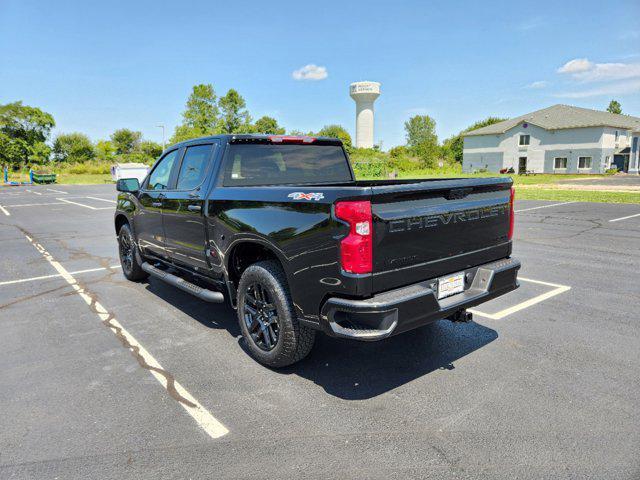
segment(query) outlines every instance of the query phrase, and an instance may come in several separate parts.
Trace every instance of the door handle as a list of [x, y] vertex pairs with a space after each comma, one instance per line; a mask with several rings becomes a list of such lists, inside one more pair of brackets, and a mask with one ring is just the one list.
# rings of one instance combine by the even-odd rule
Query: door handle
[[150, 205], [153, 207], [162, 207], [163, 205], [163, 203], [161, 202], [154, 202]]
[[188, 205], [188, 210], [194, 212], [200, 212], [201, 210], [201, 206], [197, 205]]

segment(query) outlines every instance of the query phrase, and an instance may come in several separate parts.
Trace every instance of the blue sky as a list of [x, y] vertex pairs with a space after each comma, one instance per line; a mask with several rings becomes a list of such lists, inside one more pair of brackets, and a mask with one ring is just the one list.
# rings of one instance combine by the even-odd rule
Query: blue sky
[[[21, 100], [54, 114], [58, 132], [84, 131], [93, 139], [106, 138], [116, 128], [126, 127], [142, 131], [147, 138], [160, 141], [162, 132], [155, 125], [166, 124], [169, 136], [179, 119], [192, 84], [211, 82], [219, 95], [234, 87], [245, 97], [252, 116], [272, 115], [288, 129], [317, 130], [327, 123], [341, 123], [354, 135], [355, 107], [347, 92], [350, 82], [361, 80], [381, 81], [383, 93], [376, 103], [376, 142], [383, 141], [383, 148], [404, 143], [403, 122], [415, 113], [434, 116], [438, 134], [442, 139], [489, 115], [515, 116], [557, 103], [604, 109], [612, 97], [621, 101], [624, 113], [640, 116], [640, 4], [639, 0], [608, 2], [584, 1], [522, 2], [471, 1], [321, 2], [213, 2], [111, 1], [107, 2], [0, 0], [0, 103]], [[311, 79], [293, 73], [308, 65], [324, 66], [325, 72], [310, 67]]]

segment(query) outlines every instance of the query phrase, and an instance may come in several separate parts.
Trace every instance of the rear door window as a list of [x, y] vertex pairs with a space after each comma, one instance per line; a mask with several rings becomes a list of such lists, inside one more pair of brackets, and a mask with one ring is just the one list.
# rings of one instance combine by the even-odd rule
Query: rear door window
[[212, 146], [213, 145], [202, 145], [192, 146], [187, 148], [181, 165], [177, 180], [176, 190], [192, 190], [201, 184], [205, 176]]
[[231, 186], [272, 185], [316, 183], [336, 183], [349, 182], [353, 180], [347, 157], [340, 146], [328, 145], [282, 145], [260, 144], [230, 144], [225, 157], [224, 186]]

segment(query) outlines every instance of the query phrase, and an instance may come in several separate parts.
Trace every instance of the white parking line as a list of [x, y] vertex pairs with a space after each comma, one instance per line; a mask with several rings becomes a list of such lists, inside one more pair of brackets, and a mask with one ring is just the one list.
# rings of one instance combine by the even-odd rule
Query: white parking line
[[97, 200], [117, 204], [117, 201], [115, 201], [110, 199], [106, 199], [90, 196], [85, 197], [85, 198]]
[[[27, 278], [7, 281], [0, 282], [0, 286], [16, 284], [29, 282], [48, 279], [53, 278], [61, 277], [61, 274], [54, 274], [50, 275], [47, 275]], [[87, 273], [108, 270], [107, 267], [101, 267], [99, 268], [87, 269], [70, 272], [71, 275], [74, 275]], [[120, 265], [115, 265], [108, 267], [108, 269], [115, 269], [120, 268]]]
[[516, 213], [534, 210], [545, 208], [570, 204], [576, 203], [578, 202], [572, 201], [568, 201], [570, 202], [565, 202], [553, 204], [546, 205], [535, 207], [523, 209], [515, 210]]
[[475, 315], [477, 315], [495, 320], [499, 320], [507, 316], [527, 308], [541, 302], [565, 292], [572, 288], [569, 286], [563, 285], [526, 278], [522, 277], [518, 277], [518, 280], [548, 286], [554, 287], [554, 290], [544, 293], [511, 307], [502, 310], [493, 314], [487, 313], [474, 309], [467, 310]]
[[42, 193], [30, 190], [31, 189], [26, 189], [26, 191], [40, 196], [42, 195]]
[[640, 213], [638, 214], [636, 214], [618, 218], [610, 220], [608, 221], [611, 222], [615, 222], [624, 220], [637, 217], [640, 217]]
[[68, 194], [68, 192], [64, 191], [57, 190], [55, 189], [47, 188], [46, 190], [57, 193], [64, 194]]
[[0, 205], [0, 211], [2, 211], [6, 216], [10, 216], [10, 214], [4, 207]]
[[[65, 198], [56, 198], [56, 200], [79, 206], [93, 210], [101, 210], [110, 209], [113, 207], [95, 207], [72, 201]], [[90, 198], [88, 197], [80, 197], [83, 198]]]
[[50, 202], [48, 203], [36, 203], [20, 204], [16, 204], [6, 205], [4, 206], [8, 208], [23, 207], [39, 206], [56, 205], [65, 205], [65, 203], [61, 202]]
[[112, 314], [107, 311], [89, 292], [79, 285], [75, 278], [40, 245], [31, 238], [25, 234], [27, 239], [44, 257], [98, 316], [103, 323], [115, 334], [118, 339], [134, 356], [140, 365], [148, 371], [185, 410], [210, 437], [215, 439], [224, 436], [230, 431], [221, 423], [207, 410], [169, 373], [161, 365], [115, 318]]

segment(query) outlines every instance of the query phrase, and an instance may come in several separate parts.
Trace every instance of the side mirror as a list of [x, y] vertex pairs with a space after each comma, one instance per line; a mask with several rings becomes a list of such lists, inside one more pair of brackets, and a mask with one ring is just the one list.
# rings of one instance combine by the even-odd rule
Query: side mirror
[[139, 191], [140, 187], [139, 180], [136, 178], [126, 178], [122, 179], [118, 179], [116, 183], [116, 191], [122, 192], [135, 193]]

